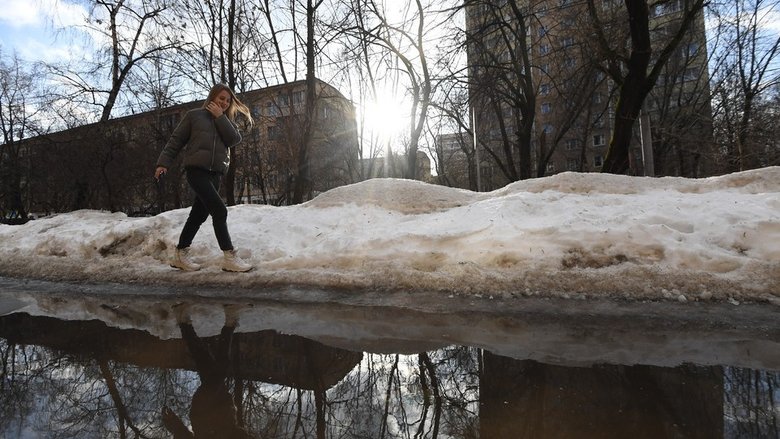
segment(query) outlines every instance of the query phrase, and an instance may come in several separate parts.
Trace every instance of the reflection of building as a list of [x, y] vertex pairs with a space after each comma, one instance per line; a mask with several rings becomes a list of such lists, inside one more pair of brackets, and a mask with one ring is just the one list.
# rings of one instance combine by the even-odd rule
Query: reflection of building
[[[191, 201], [179, 159], [169, 172], [163, 190], [155, 187], [151, 177], [157, 157], [184, 113], [188, 110], [202, 106], [202, 101], [198, 101], [82, 126], [25, 140], [25, 148], [29, 170], [24, 177], [25, 201], [29, 212], [39, 213], [60, 212], [84, 208], [101, 209], [131, 213], [156, 213], [162, 203], [168, 208], [183, 207]], [[243, 93], [239, 97], [251, 110], [256, 123], [252, 129], [242, 128], [243, 142], [236, 147], [232, 162], [236, 170], [234, 194], [238, 203], [265, 203], [282, 204], [288, 202], [294, 176], [298, 171], [304, 120], [305, 80]], [[356, 181], [358, 161], [356, 124], [353, 104], [331, 86], [319, 80], [317, 86], [317, 107], [308, 162], [314, 193]]]
[[[142, 330], [112, 328], [97, 320], [85, 321], [66, 321], [48, 317], [36, 317], [23, 314], [14, 314], [0, 318], [0, 337], [14, 343], [44, 346], [70, 355], [89, 360], [99, 358], [141, 366], [165, 369], [185, 369], [194, 370], [195, 364], [183, 339], [162, 340]], [[239, 366], [234, 373], [246, 380], [277, 384], [305, 390], [313, 390], [317, 388], [330, 388], [343, 379], [362, 359], [362, 353], [327, 346], [315, 341], [298, 336], [281, 334], [271, 330], [249, 333], [241, 333], [236, 336], [234, 350], [238, 355], [233, 359]], [[216, 337], [203, 337], [204, 343], [213, 343]]]
[[604, 365], [577, 368], [548, 365], [529, 360], [521, 361], [484, 352], [484, 367], [480, 377], [480, 437], [499, 439], [546, 438], [568, 439], [679, 438], [723, 438], [723, 376], [721, 367], [702, 367], [690, 365], [674, 368]]
[[282, 334], [272, 330], [258, 332], [240, 335], [237, 348], [243, 355], [240, 360], [244, 378], [306, 390], [327, 389], [335, 385], [362, 360], [362, 353], [330, 347], [315, 341], [294, 335]]
[[[492, 190], [522, 176], [522, 170], [530, 169], [532, 177], [567, 171], [600, 171], [608, 148], [615, 116], [616, 86], [606, 74], [594, 66], [599, 51], [589, 30], [592, 25], [585, 2], [550, 0], [528, 0], [513, 2], [492, 0], [467, 6], [466, 26], [469, 40], [470, 94], [472, 109], [475, 113], [478, 146], [480, 159], [498, 164], [493, 180], [487, 179], [483, 189]], [[650, 119], [656, 168], [659, 174], [693, 176], [706, 172], [703, 163], [712, 141], [703, 13], [699, 15], [694, 25], [671, 58], [645, 103]], [[650, 12], [650, 28], [655, 56], [679, 28], [684, 2], [676, 0], [653, 6]], [[623, 1], [595, 1], [600, 20], [607, 26], [606, 33], [610, 37], [628, 41], [628, 19]], [[639, 120], [635, 126], [635, 139], [630, 158], [631, 172], [641, 174], [647, 171], [639, 137]], [[529, 88], [524, 88], [522, 78], [531, 77]], [[517, 26], [520, 16], [524, 25]]]

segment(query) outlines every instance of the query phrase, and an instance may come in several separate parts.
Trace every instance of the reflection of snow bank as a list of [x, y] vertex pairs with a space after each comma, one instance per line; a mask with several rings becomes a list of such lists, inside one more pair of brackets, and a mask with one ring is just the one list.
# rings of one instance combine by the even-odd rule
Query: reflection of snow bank
[[[29, 303], [24, 312], [37, 316], [50, 316], [65, 320], [99, 320], [114, 328], [143, 330], [163, 339], [180, 338], [176, 317], [188, 316], [200, 336], [218, 335], [228, 315], [238, 321], [238, 332], [251, 333], [271, 329], [282, 333], [306, 337], [334, 347], [376, 353], [416, 353], [453, 345], [477, 347], [512, 358], [537, 360], [549, 364], [580, 366], [601, 363], [632, 365], [676, 366], [685, 363], [704, 365], [725, 365], [780, 371], [780, 340], [777, 336], [777, 321], [774, 309], [758, 305], [647, 303], [614, 303], [603, 301], [578, 301], [527, 299], [522, 301], [457, 298], [435, 299], [428, 293], [421, 304], [405, 305], [409, 296], [404, 293], [385, 295], [381, 307], [365, 306], [353, 297], [314, 291], [285, 291], [263, 301], [244, 297], [233, 300], [209, 296], [222, 293], [216, 289], [196, 291], [202, 298], [183, 299], [154, 288], [105, 290], [111, 286], [77, 286], [78, 293], [68, 292], [67, 284], [36, 283], [19, 288], [7, 280], [0, 283], [8, 293], [2, 295]], [[297, 295], [297, 299], [285, 304], [277, 298]]]
[[258, 287], [291, 283], [325, 287], [449, 291], [499, 295], [616, 296], [636, 298], [725, 299], [780, 301], [780, 166], [707, 179], [650, 178], [570, 173], [519, 182], [490, 193], [477, 193], [405, 180], [377, 179], [335, 189], [303, 205], [287, 207], [245, 205], [230, 207], [229, 227], [241, 254], [258, 267], [253, 272], [239, 275], [219, 272], [219, 251], [208, 221], [194, 241], [193, 255], [206, 269], [196, 273], [181, 273], [170, 269], [165, 263], [188, 213], [187, 209], [173, 210], [151, 218], [129, 218], [121, 214], [81, 210], [35, 221], [21, 226], [0, 226], [0, 273], [24, 276], [127, 282], [228, 285], [239, 287]]

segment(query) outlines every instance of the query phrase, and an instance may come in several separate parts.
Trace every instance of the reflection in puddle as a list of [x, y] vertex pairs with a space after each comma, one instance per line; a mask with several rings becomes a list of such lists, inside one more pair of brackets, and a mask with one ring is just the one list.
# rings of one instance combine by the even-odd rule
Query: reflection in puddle
[[[588, 366], [555, 364], [497, 354], [487, 345], [472, 347], [455, 344], [414, 351], [424, 344], [419, 339], [406, 346], [400, 335], [340, 337], [335, 344], [261, 327], [253, 318], [261, 305], [179, 304], [110, 305], [82, 300], [44, 300], [26, 310], [0, 317], [0, 357], [2, 361], [0, 432], [3, 437], [142, 437], [369, 438], [701, 438], [776, 438], [780, 432], [780, 375], [777, 368], [761, 370], [723, 364], [663, 366], [656, 365], [603, 363]], [[346, 339], [374, 349], [364, 351], [346, 348]], [[505, 346], [512, 341], [503, 333], [495, 346]], [[377, 321], [377, 315], [363, 308], [366, 321]], [[288, 320], [302, 323], [289, 308]], [[775, 356], [756, 360], [771, 363]], [[337, 340], [332, 333], [322, 339]]]

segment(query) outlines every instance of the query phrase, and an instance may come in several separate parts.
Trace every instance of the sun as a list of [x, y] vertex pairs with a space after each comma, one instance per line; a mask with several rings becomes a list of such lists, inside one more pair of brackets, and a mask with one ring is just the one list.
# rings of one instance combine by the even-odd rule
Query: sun
[[364, 135], [382, 144], [386, 144], [391, 145], [400, 139], [408, 128], [409, 124], [409, 105], [403, 101], [402, 97], [396, 96], [389, 93], [383, 93], [376, 98], [366, 103], [360, 116], [363, 126], [363, 131]]

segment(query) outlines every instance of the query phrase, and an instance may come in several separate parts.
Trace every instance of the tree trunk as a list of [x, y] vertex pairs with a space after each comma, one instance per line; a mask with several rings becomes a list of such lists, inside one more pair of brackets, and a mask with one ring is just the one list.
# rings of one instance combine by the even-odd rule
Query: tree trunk
[[[234, 56], [233, 51], [235, 35], [235, 0], [231, 0], [228, 15], [228, 38], [227, 61], [227, 78], [228, 86], [235, 92], [236, 80], [234, 70]], [[230, 146], [229, 151], [231, 160], [225, 178], [225, 194], [228, 207], [236, 204], [235, 197], [235, 177], [238, 158], [235, 151], [235, 146]]]
[[303, 202], [305, 197], [311, 194], [310, 168], [309, 155], [312, 139], [313, 127], [315, 122], [317, 106], [317, 98], [315, 68], [314, 18], [319, 1], [315, 6], [312, 0], [307, 0], [307, 40], [306, 44], [307, 60], [306, 85], [306, 99], [303, 137], [299, 147], [298, 154], [297, 175], [294, 182], [292, 204], [299, 204]]
[[649, 29], [649, 12], [646, 2], [626, 0], [626, 6], [628, 11], [632, 48], [626, 77], [620, 88], [619, 99], [616, 108], [616, 115], [614, 131], [604, 162], [602, 172], [620, 174], [624, 174], [629, 168], [629, 157], [634, 125], [638, 117], [644, 100], [649, 90], [647, 76], [647, 71], [652, 53]]

